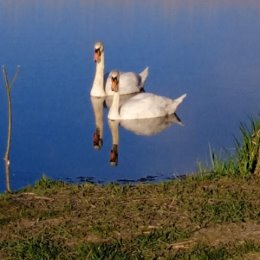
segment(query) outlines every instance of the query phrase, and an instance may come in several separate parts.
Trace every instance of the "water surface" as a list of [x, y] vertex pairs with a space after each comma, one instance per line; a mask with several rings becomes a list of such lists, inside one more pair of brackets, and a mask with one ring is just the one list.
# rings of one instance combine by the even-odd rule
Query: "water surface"
[[[13, 110], [13, 129], [11, 157], [11, 183], [13, 190], [33, 183], [44, 174], [56, 179], [65, 179], [73, 181], [86, 180], [101, 182], [124, 180], [139, 180], [145, 178], [151, 179], [156, 176], [160, 179], [188, 173], [196, 170], [197, 161], [208, 161], [209, 145], [216, 151], [225, 148], [232, 152], [234, 145], [234, 136], [239, 136], [239, 122], [249, 122], [249, 117], [259, 116], [260, 85], [260, 33], [260, 1], [180, 1], [176, 0], [148, 1], [66, 1], [0, 0], [0, 65], [5, 65], [11, 79], [18, 63], [21, 67], [19, 76], [12, 90]], [[93, 148], [92, 137], [95, 130], [95, 119], [89, 94], [95, 71], [93, 60], [93, 46], [96, 40], [102, 40], [105, 45], [107, 71], [116, 68], [127, 71], [140, 71], [149, 65], [150, 73], [145, 90], [174, 98], [184, 93], [189, 94], [177, 113], [183, 124], [173, 124], [156, 135], [150, 136], [137, 135], [123, 127], [119, 127], [119, 162], [117, 167], [111, 167], [109, 163], [109, 155], [112, 144], [112, 138], [106, 117], [108, 111], [104, 109], [104, 137], [102, 149], [98, 151]], [[3, 80], [0, 87], [0, 157], [4, 157], [6, 143], [7, 127], [6, 95]], [[4, 166], [1, 160], [0, 191], [4, 191]]]

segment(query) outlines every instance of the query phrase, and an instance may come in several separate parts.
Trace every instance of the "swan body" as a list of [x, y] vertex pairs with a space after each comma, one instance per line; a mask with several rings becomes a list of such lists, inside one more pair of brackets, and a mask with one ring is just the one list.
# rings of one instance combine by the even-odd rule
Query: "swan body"
[[120, 89], [119, 85], [120, 77], [119, 79], [120, 74], [114, 70], [113, 74], [113, 78], [119, 78], [112, 82], [112, 88], [114, 92], [112, 104], [109, 111], [108, 115], [108, 119], [113, 120], [120, 120], [141, 119], [150, 118], [163, 117], [169, 115], [174, 114], [178, 107], [183, 101], [187, 94], [185, 94], [176, 99], [172, 99], [167, 97], [161, 96], [151, 93], [141, 93], [137, 94], [128, 100], [120, 106], [120, 98], [119, 89]]
[[[120, 95], [119, 106], [119, 107], [123, 105], [121, 104], [123, 104], [128, 100], [137, 94], [135, 93], [131, 93], [133, 94]], [[104, 103], [105, 105], [108, 109], [108, 111], [111, 106], [113, 101], [113, 96], [107, 96], [105, 99], [105, 103]]]
[[[92, 87], [90, 93], [91, 96], [99, 97], [103, 97], [113, 95], [111, 88], [111, 74], [110, 72], [107, 78], [104, 75], [104, 65], [105, 61], [104, 54], [104, 47], [101, 42], [97, 42], [94, 47], [94, 60], [96, 64], [96, 70]], [[147, 66], [143, 71], [139, 73], [131, 72], [120, 72], [120, 89], [119, 93], [122, 95], [141, 92], [144, 87], [144, 85], [149, 73], [149, 69]]]
[[109, 111], [108, 118], [111, 120], [142, 119], [149, 118], [163, 117], [175, 113], [175, 112], [186, 96], [185, 94], [176, 99], [171, 99], [163, 96], [159, 96], [151, 93], [140, 93], [131, 98], [119, 108], [119, 102], [120, 98], [118, 92], [115, 91], [113, 101], [111, 107]]

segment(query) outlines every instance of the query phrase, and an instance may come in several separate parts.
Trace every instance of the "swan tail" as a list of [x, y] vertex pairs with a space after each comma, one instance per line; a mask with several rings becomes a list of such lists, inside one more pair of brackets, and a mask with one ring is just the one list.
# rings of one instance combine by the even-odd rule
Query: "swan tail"
[[143, 89], [143, 87], [145, 82], [149, 74], [149, 67], [146, 67], [143, 71], [139, 73], [139, 75], [141, 78], [141, 85]]
[[188, 94], [184, 94], [178, 98], [174, 100], [173, 101], [172, 105], [170, 107], [169, 112], [171, 113], [175, 113], [178, 107], [183, 101], [186, 97], [187, 95]]
[[183, 95], [176, 99], [174, 100], [179, 104], [181, 104], [185, 98], [186, 98], [187, 94], [183, 94]]

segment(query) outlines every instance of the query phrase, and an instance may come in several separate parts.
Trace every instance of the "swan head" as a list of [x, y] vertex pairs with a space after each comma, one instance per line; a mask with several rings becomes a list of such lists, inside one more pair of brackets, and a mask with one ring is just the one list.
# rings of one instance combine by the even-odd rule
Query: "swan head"
[[96, 129], [96, 130], [93, 135], [93, 145], [94, 149], [99, 150], [102, 148], [103, 143], [103, 139], [101, 138], [99, 129]]
[[118, 145], [116, 145], [114, 144], [110, 152], [110, 165], [113, 166], [117, 166], [118, 164]]
[[119, 90], [119, 72], [117, 71], [112, 71], [111, 74], [111, 90], [115, 92], [118, 92]]
[[101, 55], [103, 54], [104, 50], [104, 45], [100, 42], [96, 42], [94, 46], [94, 61], [97, 63], [101, 61]]

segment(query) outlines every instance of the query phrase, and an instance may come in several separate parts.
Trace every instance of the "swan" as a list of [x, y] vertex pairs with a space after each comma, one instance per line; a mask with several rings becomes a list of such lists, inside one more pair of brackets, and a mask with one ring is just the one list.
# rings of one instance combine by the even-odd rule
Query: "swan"
[[184, 94], [176, 99], [171, 99], [167, 97], [157, 95], [150, 93], [141, 93], [137, 94], [124, 103], [123, 105], [119, 106], [120, 99], [119, 92], [120, 84], [118, 84], [120, 80], [120, 74], [116, 71], [111, 71], [112, 82], [111, 87], [114, 92], [112, 104], [109, 111], [108, 115], [108, 119], [113, 120], [121, 120], [140, 119], [161, 117], [170, 115], [175, 113], [178, 107], [183, 101], [187, 94]]
[[[108, 74], [107, 79], [104, 75], [104, 45], [100, 42], [96, 42], [94, 46], [94, 60], [96, 64], [96, 70], [92, 87], [90, 93], [91, 96], [99, 97], [112, 96], [113, 92], [111, 89], [111, 73]], [[120, 89], [119, 93], [122, 95], [134, 93], [137, 93], [143, 90], [145, 82], [148, 76], [149, 72], [149, 68], [147, 66], [143, 71], [139, 73], [129, 72], [120, 72]]]

